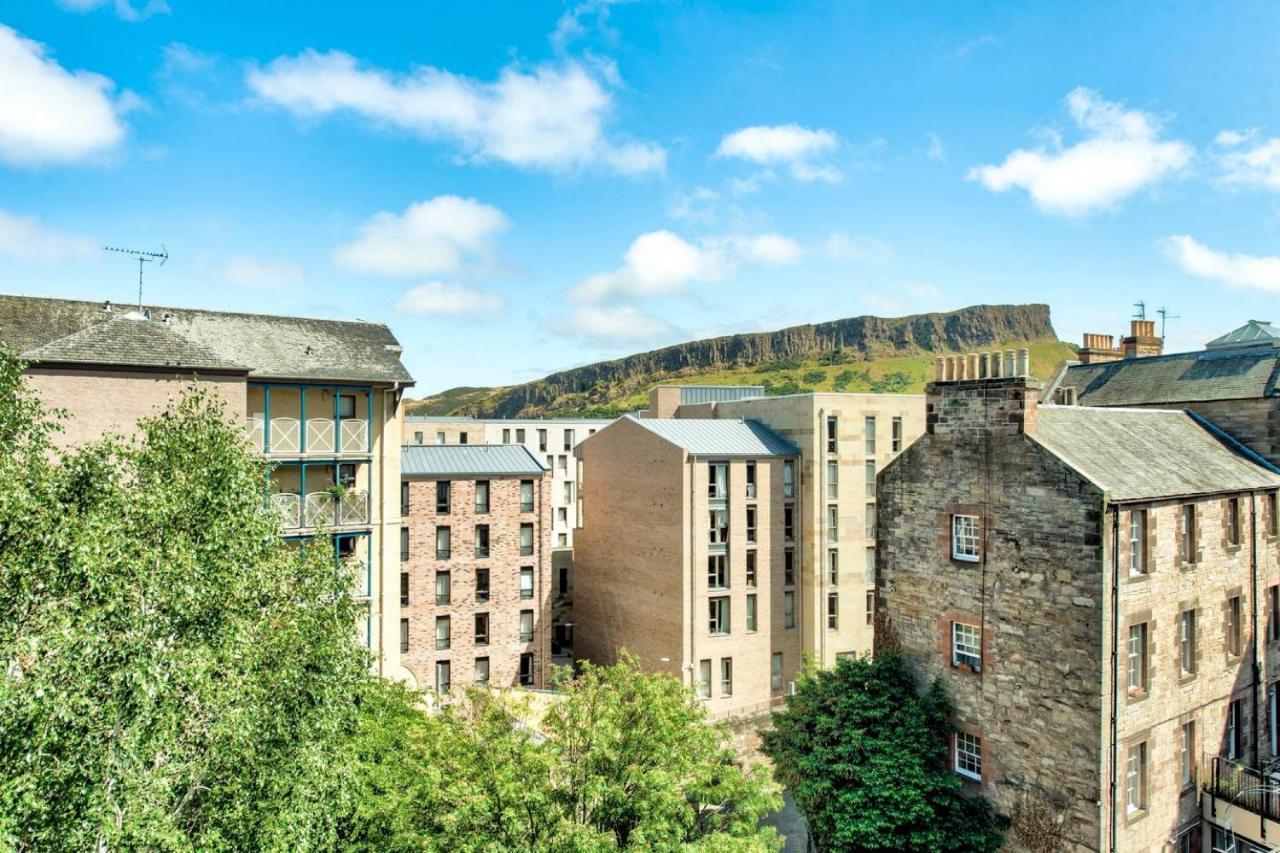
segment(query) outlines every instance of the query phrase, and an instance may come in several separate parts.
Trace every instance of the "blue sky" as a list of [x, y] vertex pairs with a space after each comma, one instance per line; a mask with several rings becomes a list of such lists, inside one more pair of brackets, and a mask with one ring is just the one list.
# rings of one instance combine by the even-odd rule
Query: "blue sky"
[[172, 260], [147, 275], [151, 303], [387, 321], [398, 334], [420, 390], [524, 381], [561, 368], [700, 336], [873, 314], [898, 315], [982, 303], [1049, 302], [1060, 337], [1077, 342], [1081, 331], [1122, 332], [1137, 300], [1170, 307], [1169, 347], [1188, 350], [1250, 318], [1280, 320], [1280, 7], [1267, 3], [979, 3], [386, 2], [297, 4], [169, 0], [25, 0], [0, 8], [0, 291], [127, 302], [134, 297], [136, 267], [97, 246], [168, 247]]

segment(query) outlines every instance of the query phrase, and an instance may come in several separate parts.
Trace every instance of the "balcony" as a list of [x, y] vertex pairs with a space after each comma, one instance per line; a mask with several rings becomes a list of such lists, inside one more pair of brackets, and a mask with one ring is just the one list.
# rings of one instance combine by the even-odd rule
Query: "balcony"
[[1207, 775], [1200, 781], [1205, 795], [1202, 799], [1202, 815], [1204, 820], [1235, 838], [1238, 851], [1273, 849], [1280, 838], [1280, 775], [1251, 768], [1221, 756], [1210, 758]]
[[307, 493], [305, 499], [300, 494], [289, 492], [276, 493], [270, 497], [270, 506], [280, 515], [282, 526], [287, 529], [310, 528], [342, 528], [356, 526], [366, 526], [369, 522], [369, 508], [368, 493], [363, 490], [349, 490], [339, 496], [330, 490]]

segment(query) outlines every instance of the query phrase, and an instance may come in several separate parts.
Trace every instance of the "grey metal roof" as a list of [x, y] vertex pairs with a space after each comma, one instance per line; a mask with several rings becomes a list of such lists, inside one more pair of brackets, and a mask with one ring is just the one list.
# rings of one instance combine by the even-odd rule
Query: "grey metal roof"
[[[250, 377], [341, 382], [413, 382], [399, 358], [401, 347], [389, 329], [383, 324], [149, 306], [143, 308], [156, 322], [189, 344], [188, 355], [198, 346], [223, 363], [246, 367]], [[37, 354], [58, 340], [110, 323], [109, 328], [65, 344], [75, 353], [77, 362], [112, 365], [140, 363], [140, 359], [155, 358], [146, 351], [158, 341], [116, 341], [107, 333], [125, 328], [112, 322], [131, 309], [117, 305], [111, 314], [103, 310], [103, 303], [0, 294], [0, 340], [17, 351]]]
[[1124, 501], [1280, 488], [1280, 475], [1251, 460], [1242, 445], [1213, 433], [1187, 412], [1171, 410], [1040, 406], [1033, 438], [1107, 493], [1110, 500]]
[[1184, 403], [1211, 400], [1254, 399], [1275, 395], [1280, 374], [1280, 348], [1247, 347], [1236, 349], [1215, 350], [1126, 359], [1118, 361], [1068, 366], [1060, 385], [1074, 387], [1080, 404], [1092, 406], [1115, 406]]
[[22, 358], [37, 363], [86, 364], [101, 364], [105, 360], [114, 365], [146, 367], [174, 367], [201, 370], [247, 373], [248, 367], [223, 358], [211, 350], [176, 333], [164, 324], [134, 312], [103, 322], [21, 353]]
[[405, 416], [405, 422], [426, 423], [483, 423], [470, 416]]
[[1230, 348], [1242, 346], [1275, 346], [1280, 345], [1280, 328], [1272, 324], [1268, 321], [1250, 320], [1246, 324], [1211, 341], [1206, 345], [1206, 349], [1213, 349]]
[[405, 445], [401, 451], [401, 476], [467, 476], [542, 475], [547, 469], [522, 445]]
[[405, 418], [406, 422], [414, 422], [427, 424], [434, 423], [472, 423], [484, 425], [523, 425], [536, 426], [542, 424], [554, 425], [567, 424], [606, 425], [614, 419], [603, 418], [569, 418], [565, 417], [549, 418], [477, 418], [473, 416], [428, 416], [410, 415]]
[[632, 421], [694, 456], [757, 457], [798, 455], [800, 451], [797, 445], [757, 421], [724, 419], [667, 419], [643, 418], [627, 415], [625, 419]]

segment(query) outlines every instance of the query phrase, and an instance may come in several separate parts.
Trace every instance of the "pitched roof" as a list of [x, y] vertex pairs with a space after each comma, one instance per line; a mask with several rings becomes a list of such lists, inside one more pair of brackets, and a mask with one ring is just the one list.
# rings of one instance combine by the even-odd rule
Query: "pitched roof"
[[433, 423], [445, 424], [450, 423], [473, 423], [479, 425], [529, 425], [536, 426], [542, 424], [572, 424], [603, 425], [611, 423], [613, 419], [605, 418], [582, 418], [560, 417], [536, 418], [479, 418], [472, 416], [413, 415], [406, 415], [405, 420], [409, 422], [428, 424]]
[[405, 445], [401, 451], [401, 476], [542, 475], [547, 469], [522, 445]]
[[1267, 321], [1250, 320], [1246, 324], [1211, 341], [1206, 345], [1206, 349], [1232, 348], [1242, 346], [1273, 346], [1280, 345], [1280, 328]]
[[[413, 383], [398, 355], [402, 347], [384, 324], [150, 306], [144, 309], [154, 320], [192, 347], [200, 347], [222, 363], [245, 366], [250, 377], [326, 381]], [[123, 331], [121, 324], [111, 323], [122, 315], [104, 312], [102, 303], [0, 294], [0, 341], [20, 352], [36, 354], [54, 342], [110, 322], [109, 328], [100, 330], [103, 337], [91, 335], [64, 345], [75, 353], [79, 362], [107, 365], [120, 364], [122, 344], [113, 342], [108, 332]], [[133, 358], [139, 357], [136, 348], [144, 342], [134, 341]], [[194, 357], [194, 349], [187, 349], [188, 357]], [[159, 322], [168, 315], [168, 324]]]
[[650, 431], [694, 456], [749, 457], [784, 456], [798, 455], [800, 451], [797, 445], [757, 421], [725, 419], [670, 419], [642, 418], [627, 414], [624, 418]]
[[20, 354], [23, 358], [32, 362], [101, 364], [105, 360], [115, 365], [150, 367], [177, 367], [198, 370], [247, 372], [247, 367], [221, 357], [213, 351], [174, 332], [163, 323], [151, 320], [135, 312], [93, 325]]
[[1033, 438], [1107, 493], [1109, 500], [1125, 501], [1279, 488], [1280, 474], [1257, 462], [1243, 446], [1221, 433], [1213, 431], [1187, 412], [1168, 410], [1039, 406]]
[[1090, 406], [1117, 406], [1180, 403], [1214, 400], [1253, 399], [1276, 395], [1280, 368], [1280, 348], [1246, 347], [1126, 359], [1112, 362], [1072, 365], [1067, 368], [1060, 385], [1074, 387], [1080, 403]]

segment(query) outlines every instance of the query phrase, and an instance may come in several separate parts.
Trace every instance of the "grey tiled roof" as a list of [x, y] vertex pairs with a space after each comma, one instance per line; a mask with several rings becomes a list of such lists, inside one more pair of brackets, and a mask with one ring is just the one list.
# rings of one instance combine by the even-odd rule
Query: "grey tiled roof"
[[1040, 406], [1033, 438], [1107, 493], [1110, 500], [1122, 501], [1232, 492], [1280, 487], [1280, 475], [1250, 460], [1239, 445], [1224, 441], [1186, 412], [1170, 410], [1111, 409], [1063, 406]]
[[522, 445], [405, 445], [401, 451], [401, 476], [461, 476], [542, 475], [547, 469]]
[[647, 429], [667, 441], [680, 447], [693, 456], [756, 457], [798, 455], [800, 451], [795, 444], [757, 421], [724, 419], [669, 419], [641, 418], [628, 415], [624, 418]]
[[20, 354], [25, 360], [42, 363], [70, 363], [101, 364], [105, 361], [114, 365], [150, 367], [177, 367], [197, 370], [247, 372], [246, 367], [220, 356], [211, 350], [176, 333], [163, 323], [147, 319], [136, 312], [93, 325]]
[[[388, 328], [381, 324], [150, 306], [145, 309], [156, 323], [225, 364], [242, 365], [248, 369], [250, 377], [345, 382], [413, 382], [399, 358], [400, 345]], [[122, 327], [112, 322], [131, 309], [117, 305], [112, 313], [104, 313], [102, 303], [0, 294], [0, 341], [20, 352], [38, 352], [61, 339], [110, 322], [101, 339], [92, 335], [69, 343], [81, 362], [109, 365], [120, 363], [122, 343], [113, 343], [105, 333]], [[134, 362], [143, 355], [131, 350]], [[168, 314], [167, 326], [160, 321]]]
[[1280, 374], [1280, 348], [1249, 347], [1240, 349], [1183, 353], [1092, 364], [1071, 365], [1060, 383], [1075, 388], [1079, 403], [1090, 406], [1116, 406], [1179, 403], [1213, 400], [1252, 399], [1275, 395]]

